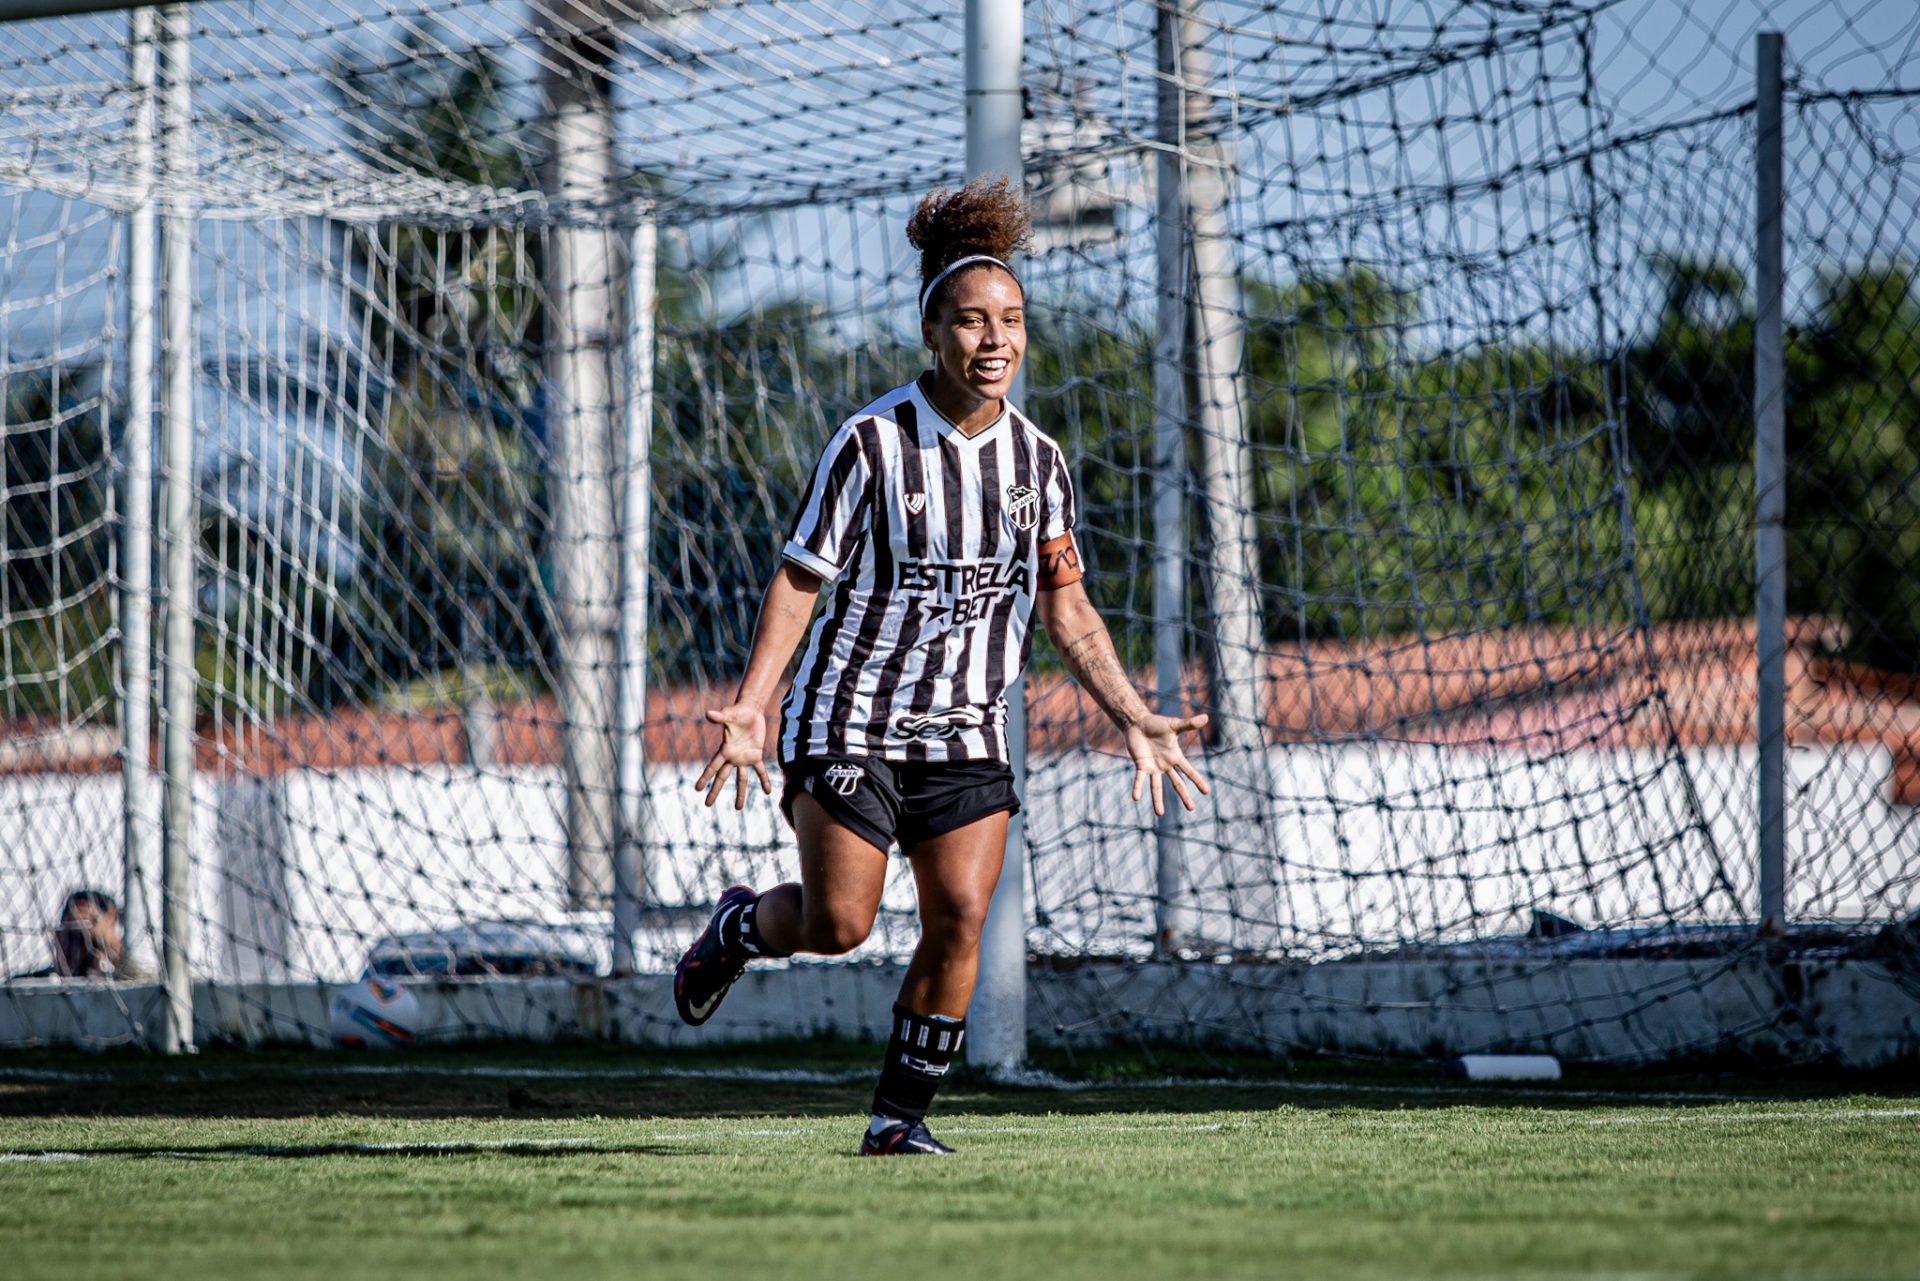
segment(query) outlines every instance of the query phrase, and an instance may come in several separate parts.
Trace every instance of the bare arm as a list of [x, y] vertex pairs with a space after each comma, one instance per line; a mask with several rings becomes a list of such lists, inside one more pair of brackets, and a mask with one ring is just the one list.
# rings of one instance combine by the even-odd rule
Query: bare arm
[[1070, 673], [1089, 693], [1103, 712], [1123, 731], [1151, 713], [1121, 665], [1106, 626], [1091, 603], [1081, 582], [1077, 581], [1058, 588], [1037, 593], [1035, 609]]
[[1206, 715], [1175, 719], [1153, 713], [1131, 682], [1119, 660], [1107, 628], [1092, 605], [1080, 581], [1037, 593], [1035, 609], [1071, 675], [1086, 689], [1104, 713], [1123, 731], [1136, 771], [1132, 797], [1137, 801], [1150, 788], [1155, 814], [1164, 813], [1163, 778], [1168, 779], [1185, 808], [1191, 810], [1196, 806], [1185, 784], [1189, 779], [1202, 795], [1211, 790], [1185, 756], [1177, 741], [1180, 734], [1199, 730], [1208, 722]]
[[771, 794], [770, 778], [764, 764], [766, 720], [764, 711], [812, 618], [822, 579], [791, 562], [783, 562], [766, 589], [755, 627], [748, 665], [730, 706], [705, 711], [708, 721], [723, 727], [723, 740], [694, 786], [706, 792], [705, 804], [713, 806], [730, 778], [735, 785], [735, 809], [745, 808], [750, 769], [756, 775], [764, 793]]

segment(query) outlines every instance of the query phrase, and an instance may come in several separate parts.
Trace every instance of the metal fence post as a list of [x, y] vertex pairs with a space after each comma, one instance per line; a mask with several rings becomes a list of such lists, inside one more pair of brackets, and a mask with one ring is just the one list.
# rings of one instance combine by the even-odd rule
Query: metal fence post
[[644, 741], [650, 552], [651, 473], [650, 442], [654, 388], [657, 229], [652, 210], [646, 209], [629, 233], [622, 372], [624, 378], [620, 508], [619, 686], [616, 747], [620, 795], [618, 831], [614, 858], [613, 973], [632, 974], [637, 968], [634, 945], [645, 888], [644, 840], [647, 827], [648, 800]]
[[161, 226], [163, 334], [162, 349], [162, 460], [164, 479], [163, 521], [165, 542], [162, 863], [162, 960], [166, 996], [161, 1048], [168, 1053], [191, 1053], [194, 1048], [189, 958], [191, 890], [190, 838], [194, 760], [195, 667], [194, 663], [195, 561], [198, 529], [193, 421], [196, 368], [193, 315], [193, 248], [191, 102], [188, 70], [190, 19], [185, 3], [163, 9], [164, 76], [162, 98], [162, 188], [165, 210]]
[[143, 866], [151, 848], [150, 777], [152, 765], [153, 469], [156, 214], [154, 180], [157, 88], [154, 9], [142, 6], [130, 13], [130, 76], [135, 94], [131, 120], [133, 173], [138, 197], [128, 216], [127, 426], [125, 436], [125, 491], [122, 501], [120, 605], [121, 630], [122, 842], [122, 913], [129, 955], [144, 953], [153, 931]]
[[1193, 259], [1190, 346], [1195, 377], [1194, 415], [1201, 472], [1199, 493], [1208, 517], [1208, 588], [1215, 632], [1213, 685], [1209, 699], [1216, 721], [1211, 727], [1215, 747], [1236, 763], [1245, 759], [1249, 785], [1264, 772], [1265, 723], [1262, 708], [1264, 639], [1257, 588], [1258, 565], [1242, 369], [1245, 344], [1245, 320], [1229, 215], [1234, 157], [1213, 120], [1212, 63], [1197, 0], [1173, 0], [1178, 14], [1175, 30], [1181, 90], [1185, 98], [1183, 147], [1185, 220], [1190, 229]]
[[[1182, 73], [1180, 16], [1175, 0], [1162, 0], [1157, 13], [1157, 170], [1156, 197], [1157, 297], [1153, 384], [1155, 421], [1152, 503], [1154, 587], [1153, 593], [1156, 708], [1163, 715], [1180, 716], [1187, 601], [1186, 453], [1188, 438], [1187, 374], [1187, 272], [1185, 154], [1186, 91]], [[1176, 955], [1190, 926], [1181, 899], [1185, 877], [1182, 806], [1170, 804], [1156, 822], [1155, 953]]]
[[[553, 516], [552, 555], [560, 654], [559, 691], [563, 722], [569, 905], [576, 910], [606, 906], [611, 896], [619, 822], [615, 727], [618, 680], [617, 524], [613, 473], [616, 462], [611, 316], [616, 297], [614, 230], [608, 224], [616, 163], [611, 80], [591, 40], [568, 40], [558, 28], [545, 36], [543, 84], [551, 138], [546, 181], [561, 215], [551, 237], [546, 273], [551, 421], [549, 470]], [[598, 3], [567, 7], [571, 20], [595, 25], [594, 36], [611, 44], [612, 20]]]
[[1785, 382], [1783, 329], [1782, 156], [1783, 36], [1775, 31], [1757, 36], [1757, 156], [1755, 366], [1755, 518], [1758, 691], [1760, 928], [1763, 933], [1777, 933], [1785, 926], [1785, 544]]
[[[1021, 136], [1024, 107], [1022, 88], [1024, 21], [1022, 0], [967, 0], [965, 12], [966, 166], [967, 176], [1006, 175], [1018, 192], [1025, 185]], [[975, 998], [970, 1013], [969, 1062], [991, 1068], [1014, 1067], [1026, 1058], [1026, 906], [1024, 894], [1027, 858], [1023, 821], [1016, 814], [1009, 827], [1004, 865], [992, 899], [982, 938]], [[1026, 773], [1024, 690], [1007, 691], [1009, 747], [1016, 779], [1023, 789]], [[1017, 379], [1009, 395], [1017, 402], [1024, 388], [1024, 379]]]

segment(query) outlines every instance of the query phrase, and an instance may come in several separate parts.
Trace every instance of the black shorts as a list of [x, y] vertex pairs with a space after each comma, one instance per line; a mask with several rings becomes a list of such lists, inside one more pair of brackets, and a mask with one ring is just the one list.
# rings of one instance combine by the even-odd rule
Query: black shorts
[[802, 791], [814, 798], [831, 818], [883, 851], [896, 843], [904, 850], [997, 813], [1017, 814], [1021, 807], [1010, 766], [996, 761], [900, 762], [865, 756], [801, 757], [785, 764], [781, 808], [791, 826], [793, 798]]

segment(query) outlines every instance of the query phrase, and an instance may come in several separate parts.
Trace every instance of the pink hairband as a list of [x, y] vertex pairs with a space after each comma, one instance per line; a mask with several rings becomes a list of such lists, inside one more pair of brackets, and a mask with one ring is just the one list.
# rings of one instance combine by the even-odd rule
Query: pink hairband
[[961, 257], [940, 271], [921, 291], [919, 303], [920, 312], [924, 316], [929, 301], [934, 292], [944, 280], [957, 271], [970, 265], [988, 263], [996, 265], [1007, 271], [1010, 276], [1014, 274], [1011, 267], [1005, 262], [990, 255], [976, 254]]

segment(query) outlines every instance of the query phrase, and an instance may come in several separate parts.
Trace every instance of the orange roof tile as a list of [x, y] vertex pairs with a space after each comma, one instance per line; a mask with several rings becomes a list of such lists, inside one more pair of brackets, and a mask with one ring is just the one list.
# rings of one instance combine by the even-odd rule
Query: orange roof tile
[[[1754, 623], [1733, 620], [1663, 624], [1649, 628], [1531, 627], [1438, 637], [1405, 636], [1288, 645], [1268, 654], [1260, 700], [1270, 742], [1388, 740], [1537, 753], [1622, 747], [1728, 745], [1754, 742], [1756, 720]], [[462, 764], [468, 755], [459, 711], [353, 708], [231, 725], [203, 723], [195, 749], [198, 769], [269, 774], [297, 768], [328, 770]], [[1832, 661], [1826, 656], [1843, 637], [1833, 619], [1790, 619], [1787, 670], [1790, 743], [1879, 743], [1891, 751], [1893, 800], [1920, 803], [1920, 684], [1915, 678]], [[1084, 691], [1058, 671], [1036, 673], [1029, 680], [1029, 749], [1043, 754], [1085, 747], [1118, 752], [1122, 741]], [[8, 725], [0, 774], [106, 772], [118, 767], [114, 738], [96, 726], [64, 729], [44, 720]], [[682, 686], [651, 691], [643, 741], [648, 761], [695, 762], [712, 750], [703, 712], [713, 701], [708, 690]], [[496, 708], [491, 760], [498, 765], [557, 765], [564, 750], [563, 719], [551, 697]], [[1194, 664], [1182, 680], [1186, 704], [1203, 708], [1206, 674]]]

